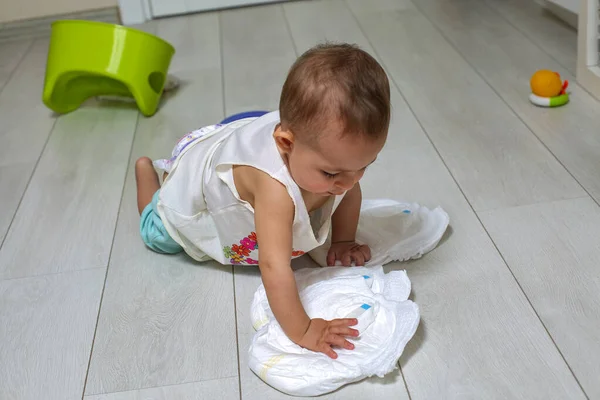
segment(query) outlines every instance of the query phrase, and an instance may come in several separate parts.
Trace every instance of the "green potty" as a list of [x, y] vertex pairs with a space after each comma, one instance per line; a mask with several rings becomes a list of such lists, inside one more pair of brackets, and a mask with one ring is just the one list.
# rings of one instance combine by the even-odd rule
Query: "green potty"
[[132, 28], [100, 22], [73, 20], [62, 20], [53, 23], [47, 62], [43, 98], [44, 104], [57, 113], [68, 113], [75, 110], [87, 99], [94, 96], [109, 95], [133, 97], [143, 115], [151, 116], [156, 112], [165, 83], [170, 62], [175, 51], [172, 45], [155, 36]]

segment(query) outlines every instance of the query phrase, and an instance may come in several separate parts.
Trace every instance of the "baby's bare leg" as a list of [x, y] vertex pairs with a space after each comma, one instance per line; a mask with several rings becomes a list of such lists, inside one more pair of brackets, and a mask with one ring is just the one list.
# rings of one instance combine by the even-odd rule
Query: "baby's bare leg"
[[142, 157], [136, 161], [135, 170], [137, 189], [137, 202], [140, 215], [146, 206], [151, 203], [153, 195], [160, 187], [158, 176], [155, 170], [151, 159], [147, 157]]

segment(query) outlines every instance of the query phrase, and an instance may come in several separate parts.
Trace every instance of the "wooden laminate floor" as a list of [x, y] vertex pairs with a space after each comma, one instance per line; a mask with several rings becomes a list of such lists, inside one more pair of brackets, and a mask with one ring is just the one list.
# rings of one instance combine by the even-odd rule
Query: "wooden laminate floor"
[[[407, 269], [423, 321], [393, 374], [347, 386], [324, 399], [600, 399], [600, 103], [575, 83], [576, 33], [529, 1], [502, 0], [314, 0], [293, 2], [153, 20], [140, 28], [169, 40], [177, 49], [170, 72], [182, 80], [182, 88], [168, 96], [156, 116], [145, 119], [130, 105], [91, 101], [72, 114], [55, 117], [41, 102], [48, 38], [0, 41], [0, 399], [31, 400], [241, 399], [254, 400], [290, 398], [267, 386], [247, 368], [247, 351], [253, 332], [249, 319], [249, 303], [261, 280], [257, 268], [198, 264], [184, 256], [163, 257], [147, 250], [140, 239], [132, 164], [138, 156], [165, 157], [182, 134], [237, 112], [254, 109], [275, 109], [286, 72], [298, 54], [320, 41], [345, 41], [359, 44], [382, 62], [392, 81], [393, 117], [388, 145], [363, 180], [364, 197], [406, 200], [447, 209], [453, 228], [437, 249], [416, 262], [388, 265], [387, 269]], [[571, 81], [572, 103], [560, 109], [535, 108], [528, 101], [528, 78], [540, 68], [554, 69]]]

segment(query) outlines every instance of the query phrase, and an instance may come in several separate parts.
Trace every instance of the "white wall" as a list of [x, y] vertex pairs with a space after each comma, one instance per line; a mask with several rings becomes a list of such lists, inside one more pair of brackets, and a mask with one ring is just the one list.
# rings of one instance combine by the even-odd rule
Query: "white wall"
[[113, 7], [117, 7], [117, 0], [0, 0], [0, 22], [7, 22], [63, 14]]
[[548, 0], [549, 2], [557, 5], [573, 13], [578, 14], [580, 5], [580, 1], [578, 0]]

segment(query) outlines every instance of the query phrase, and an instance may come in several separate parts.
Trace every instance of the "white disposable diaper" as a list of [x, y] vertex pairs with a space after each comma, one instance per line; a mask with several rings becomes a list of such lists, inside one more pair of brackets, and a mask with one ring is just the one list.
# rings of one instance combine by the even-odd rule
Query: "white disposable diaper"
[[[371, 248], [372, 259], [365, 265], [383, 265], [395, 261], [405, 261], [418, 258], [435, 248], [443, 236], [449, 224], [449, 215], [441, 208], [436, 208], [432, 210], [414, 203], [401, 203], [394, 200], [382, 199], [362, 201], [361, 209], [356, 239], [359, 244], [366, 244]], [[321, 266], [327, 266], [326, 257], [331, 244], [329, 237], [326, 243], [310, 252], [310, 256]]]
[[404, 271], [394, 271], [384, 275], [383, 267], [351, 267], [307, 268], [296, 272], [296, 278], [302, 302], [309, 317], [329, 320], [349, 317], [358, 319], [358, 325], [353, 327], [359, 331], [359, 338], [347, 338], [356, 345], [354, 350], [335, 348], [339, 358], [334, 360], [323, 354], [304, 349], [292, 342], [285, 334], [271, 312], [263, 285], [255, 293], [251, 311], [253, 325], [257, 330], [250, 347], [249, 368], [264, 381], [273, 387], [287, 394], [299, 396], [316, 396], [333, 391], [344, 385], [375, 375], [382, 377], [396, 368], [398, 360], [406, 344], [415, 332], [419, 322], [419, 311], [417, 305], [408, 299], [410, 292], [410, 281]]
[[[323, 354], [304, 349], [292, 342], [285, 334], [272, 314], [263, 284], [256, 290], [251, 308], [252, 323], [256, 331], [249, 350], [249, 368], [269, 385], [287, 394], [299, 396], [315, 396], [333, 391], [344, 385], [375, 375], [382, 377], [397, 368], [397, 362], [407, 343], [414, 334], [419, 323], [419, 311], [417, 305], [408, 299], [412, 287], [405, 271], [395, 271], [385, 274], [381, 265], [393, 261], [403, 261], [420, 257], [438, 244], [447, 228], [449, 221], [448, 215], [440, 208], [430, 210], [415, 204], [405, 204], [390, 200], [363, 201], [356, 242], [369, 244], [373, 257], [366, 267], [344, 267], [310, 268], [299, 270], [295, 274], [301, 301], [309, 317], [330, 320], [340, 318], [358, 318], [359, 338], [346, 338], [356, 346], [354, 350], [335, 348], [339, 358], [334, 360]], [[326, 244], [309, 254], [320, 266], [326, 266], [326, 257], [330, 244]]]

